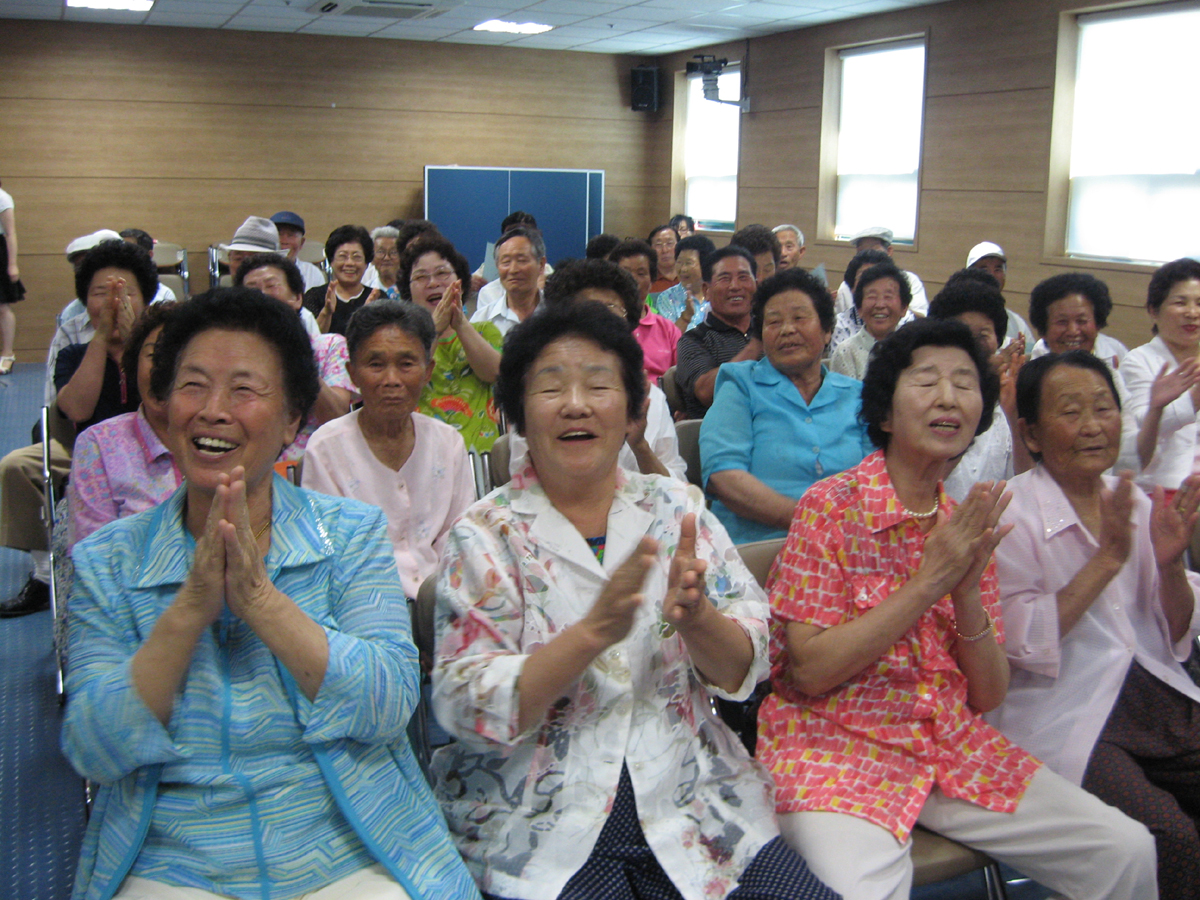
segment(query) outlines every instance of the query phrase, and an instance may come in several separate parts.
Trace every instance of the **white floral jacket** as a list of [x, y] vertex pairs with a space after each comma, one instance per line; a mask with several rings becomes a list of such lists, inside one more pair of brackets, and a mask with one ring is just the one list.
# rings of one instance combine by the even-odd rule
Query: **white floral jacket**
[[[483, 891], [508, 898], [553, 900], [590, 855], [614, 801], [623, 762], [628, 764], [642, 827], [657, 859], [687, 900], [723, 899], [762, 846], [778, 835], [771, 778], [713, 712], [710, 694], [743, 700], [768, 673], [768, 604], [719, 522], [705, 509], [700, 494], [675, 480], [620, 471], [609, 518], [603, 566], [576, 529], [551, 505], [529, 467], [507, 485], [472, 506], [448, 535], [438, 587], [437, 656], [434, 673], [434, 708], [440, 722], [460, 741], [438, 752], [434, 760], [435, 789], [460, 850]], [[659, 562], [648, 576], [644, 602], [629, 636], [600, 655], [537, 727], [518, 734], [517, 679], [527, 655], [586, 614], [614, 570], [627, 558], [645, 534], [660, 542]], [[661, 605], [683, 515], [698, 514], [697, 557], [707, 560], [707, 596], [750, 635], [755, 657], [743, 683], [733, 695], [707, 684], [691, 665], [684, 641], [662, 619]]]

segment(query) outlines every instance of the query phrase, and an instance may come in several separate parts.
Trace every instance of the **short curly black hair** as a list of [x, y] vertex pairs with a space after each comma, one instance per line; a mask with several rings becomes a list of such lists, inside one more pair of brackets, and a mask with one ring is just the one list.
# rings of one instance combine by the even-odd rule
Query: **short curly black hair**
[[1087, 273], [1071, 272], [1052, 276], [1036, 285], [1030, 295], [1029, 310], [1029, 320], [1040, 336], [1044, 336], [1048, 326], [1048, 310], [1053, 303], [1072, 294], [1081, 294], [1090, 302], [1097, 328], [1105, 328], [1113, 305], [1107, 284]]
[[[1116, 387], [1112, 372], [1103, 360], [1086, 350], [1076, 349], [1061, 353], [1050, 353], [1030, 360], [1022, 366], [1017, 378], [1016, 389], [1017, 416], [1029, 424], [1038, 423], [1040, 416], [1042, 387], [1046, 377], [1056, 368], [1064, 366], [1090, 370], [1099, 374], [1108, 386], [1119, 411], [1121, 407], [1120, 395]], [[1033, 460], [1040, 461], [1042, 453], [1029, 450]]]
[[136, 244], [121, 240], [108, 240], [100, 243], [86, 253], [80, 263], [75, 275], [76, 297], [85, 304], [93, 278], [100, 270], [111, 267], [130, 272], [138, 284], [144, 304], [150, 304], [155, 298], [158, 288], [158, 271], [149, 254]]
[[[1007, 333], [1008, 320], [1003, 296], [996, 285], [995, 279], [988, 275], [991, 285], [971, 277], [955, 277], [960, 273], [955, 273], [929, 304], [928, 317], [940, 319], [950, 319], [972, 312], [981, 314], [991, 320], [998, 345], [1002, 345]], [[980, 271], [967, 269], [962, 272]]]
[[983, 434], [991, 425], [1000, 389], [999, 378], [966, 325], [957, 320], [922, 318], [901, 327], [874, 346], [863, 382], [860, 418], [867, 427], [868, 436], [877, 447], [886, 449], [891, 435], [882, 427], [891, 414], [894, 394], [901, 374], [912, 365], [914, 353], [923, 346], [952, 347], [963, 350], [972, 360], [978, 373], [982, 397], [982, 411], [975, 435]]
[[853, 291], [855, 310], [861, 310], [865, 295], [866, 288], [875, 282], [885, 279], [896, 281], [902, 305], [902, 309], [907, 310], [911, 303], [912, 297], [911, 287], [905, 274], [891, 261], [884, 263], [878, 263], [863, 270], [858, 282]]
[[822, 331], [828, 335], [833, 331], [835, 320], [835, 312], [833, 302], [826, 287], [815, 277], [802, 268], [791, 268], [782, 270], [759, 284], [752, 301], [749, 337], [761, 340], [765, 306], [770, 300], [777, 295], [790, 290], [797, 290], [809, 296], [821, 325]]
[[1147, 293], [1147, 309], [1153, 312], [1157, 312], [1176, 283], [1188, 280], [1200, 280], [1200, 261], [1186, 257], [1166, 263], [1154, 272], [1150, 280]]
[[709, 285], [712, 281], [715, 267], [723, 259], [736, 256], [746, 260], [749, 264], [752, 275], [757, 279], [757, 264], [752, 254], [746, 248], [739, 245], [730, 244], [715, 250], [710, 253], [701, 255], [700, 259], [702, 275], [702, 281]]
[[612, 262], [618, 264], [625, 259], [640, 256], [645, 256], [649, 264], [651, 280], [657, 280], [658, 276], [657, 253], [650, 244], [639, 239], [628, 239], [621, 242], [609, 252], [607, 259]]
[[[164, 301], [150, 304], [134, 322], [122, 352], [121, 369], [127, 384], [137, 384], [139, 362], [143, 346], [149, 335], [157, 328], [164, 325], [180, 306], [179, 301]], [[158, 396], [159, 400], [166, 399]]]
[[212, 330], [250, 333], [260, 337], [276, 350], [281, 361], [284, 391], [290, 414], [305, 420], [319, 393], [319, 375], [311, 343], [300, 318], [293, 309], [283, 302], [246, 287], [212, 289], [181, 304], [165, 324], [154, 349], [151, 379], [152, 394], [164, 399], [170, 395], [182, 355], [189, 343], [200, 334]]
[[630, 421], [638, 418], [647, 393], [647, 386], [642, 349], [626, 324], [597, 301], [561, 305], [547, 304], [512, 329], [505, 338], [498, 377], [494, 389], [495, 401], [518, 434], [525, 434], [525, 380], [537, 357], [552, 343], [565, 337], [576, 337], [593, 342], [606, 351], [613, 352], [621, 360], [622, 378], [627, 397], [627, 416]]
[[424, 306], [403, 301], [383, 299], [364, 305], [354, 312], [347, 323], [345, 335], [349, 360], [357, 365], [357, 354], [362, 344], [381, 328], [393, 326], [417, 339], [423, 347], [427, 361], [432, 359], [434, 341], [437, 337], [431, 313]]
[[331, 265], [338, 247], [350, 243], [358, 243], [362, 249], [367, 265], [371, 263], [374, 257], [374, 243], [368, 231], [363, 226], [348, 224], [337, 227], [331, 232], [325, 243], [325, 258]]
[[548, 305], [567, 305], [574, 302], [581, 291], [590, 288], [613, 291], [621, 299], [626, 311], [625, 317], [632, 329], [639, 323], [644, 309], [644, 300], [638, 297], [638, 286], [632, 275], [614, 262], [597, 259], [573, 260], [558, 268], [546, 281], [544, 292], [544, 302]]
[[411, 282], [411, 273], [419, 258], [428, 253], [435, 253], [448, 262], [454, 270], [456, 277], [461, 283], [464, 302], [471, 285], [471, 271], [468, 261], [456, 248], [452, 242], [438, 232], [422, 234], [401, 252], [397, 281], [397, 285], [401, 298], [407, 301], [412, 301]]
[[881, 263], [891, 263], [893, 258], [885, 251], [877, 249], [868, 249], [855, 254], [848, 263], [843, 276], [843, 280], [852, 290], [858, 272], [860, 268]]
[[750, 224], [732, 234], [729, 244], [743, 247], [756, 257], [764, 253], [771, 253], [776, 267], [780, 263], [782, 252], [781, 243], [777, 235], [764, 225], [760, 224]]

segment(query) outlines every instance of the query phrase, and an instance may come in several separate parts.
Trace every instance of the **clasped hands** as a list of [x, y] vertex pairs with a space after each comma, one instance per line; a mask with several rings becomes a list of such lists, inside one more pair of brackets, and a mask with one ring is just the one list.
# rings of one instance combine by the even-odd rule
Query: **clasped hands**
[[247, 499], [244, 467], [237, 466], [229, 474], [222, 473], [202, 534], [198, 537], [191, 571], [176, 600], [182, 610], [205, 626], [217, 621], [226, 605], [233, 614], [253, 625], [254, 617], [266, 611], [281, 597], [267, 575], [262, 552], [251, 526]]
[[96, 332], [98, 339], [106, 343], [121, 344], [128, 337], [136, 317], [129, 294], [126, 279], [110, 275], [106, 283], [106, 295], [96, 321]]
[[956, 607], [967, 599], [978, 595], [981, 577], [1000, 540], [1012, 530], [1013, 524], [998, 527], [999, 519], [1011, 500], [1011, 494], [1005, 491], [1006, 481], [977, 483], [950, 516], [939, 510], [935, 525], [926, 538], [923, 558], [918, 574], [930, 588], [930, 606], [949, 593]]
[[[600, 651], [624, 639], [631, 629], [637, 611], [644, 601], [643, 589], [647, 575], [655, 562], [659, 544], [653, 538], [643, 537], [630, 557], [617, 568], [589, 612], [579, 624], [591, 638]], [[682, 520], [680, 538], [671, 565], [662, 610], [664, 621], [675, 628], [686, 638], [691, 631], [704, 628], [712, 615], [720, 615], [705, 594], [703, 577], [708, 564], [696, 558], [696, 515], [689, 513]]]

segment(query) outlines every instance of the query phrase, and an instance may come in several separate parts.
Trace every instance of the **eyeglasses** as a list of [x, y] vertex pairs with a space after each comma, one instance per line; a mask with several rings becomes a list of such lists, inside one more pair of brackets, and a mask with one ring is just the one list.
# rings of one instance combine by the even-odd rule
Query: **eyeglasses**
[[453, 281], [456, 277], [454, 270], [448, 266], [444, 266], [436, 269], [432, 272], [422, 272], [414, 274], [410, 277], [410, 284], [414, 285], [423, 286], [435, 281], [442, 283]]
[[376, 251], [375, 256], [381, 259], [398, 259], [400, 255], [398, 249], [381, 249]]

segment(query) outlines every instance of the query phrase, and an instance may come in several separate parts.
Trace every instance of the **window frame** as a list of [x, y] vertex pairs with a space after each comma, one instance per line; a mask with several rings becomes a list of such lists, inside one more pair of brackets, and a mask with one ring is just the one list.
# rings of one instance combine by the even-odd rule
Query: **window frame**
[[[691, 215], [685, 208], [687, 181], [685, 161], [688, 107], [690, 94], [689, 87], [689, 77], [684, 69], [675, 72], [674, 87], [674, 98], [675, 108], [673, 117], [671, 209], [680, 211], [685, 215]], [[697, 232], [709, 235], [732, 235], [737, 229], [737, 212], [740, 207], [739, 189], [743, 155], [744, 130], [740, 118], [741, 114], [739, 110], [738, 165], [735, 174], [735, 210], [734, 227], [730, 229], [701, 229], [697, 218]], [[743, 59], [732, 59], [723, 71], [737, 70], [740, 76], [739, 96], [745, 96], [745, 69]]]
[[1086, 255], [1070, 255], [1066, 249], [1070, 222], [1070, 170], [1074, 121], [1076, 79], [1078, 69], [1081, 17], [1099, 14], [1118, 16], [1124, 12], [1133, 15], [1144, 15], [1158, 10], [1200, 8], [1200, 0], [1173, 0], [1169, 2], [1148, 2], [1142, 1], [1073, 8], [1059, 13], [1057, 50], [1052, 109], [1051, 134], [1046, 196], [1045, 232], [1043, 236], [1042, 263], [1072, 269], [1082, 268], [1133, 273], [1142, 275], [1154, 272], [1162, 264]]
[[925, 171], [924, 156], [929, 93], [930, 32], [928, 28], [922, 31], [827, 47], [825, 51], [820, 133], [820, 143], [817, 200], [817, 223], [815, 243], [828, 246], [846, 247], [847, 242], [837, 238], [835, 233], [838, 195], [838, 154], [842, 85], [842, 52], [849, 50], [885, 49], [890, 46], [920, 43], [924, 48], [924, 74], [921, 104], [922, 124], [918, 151], [917, 190], [913, 241], [896, 240], [895, 246], [915, 252], [919, 250], [921, 227], [921, 204]]

